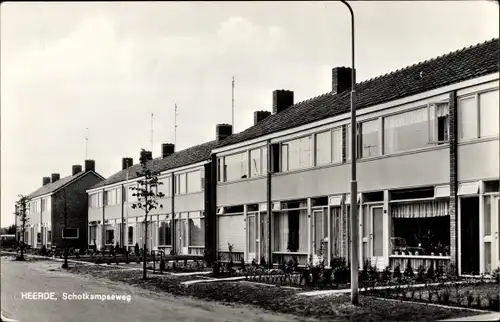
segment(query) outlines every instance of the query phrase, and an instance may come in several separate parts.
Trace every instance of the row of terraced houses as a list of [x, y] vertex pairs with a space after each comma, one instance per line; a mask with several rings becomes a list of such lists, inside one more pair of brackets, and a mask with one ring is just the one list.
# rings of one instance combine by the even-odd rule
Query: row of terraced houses
[[136, 200], [129, 187], [137, 185], [139, 164], [134, 164], [132, 158], [123, 158], [121, 171], [105, 179], [95, 172], [93, 161], [88, 160], [84, 171], [77, 166], [69, 178], [44, 178], [44, 186], [31, 194], [30, 227], [25, 238], [33, 246], [60, 242], [61, 211], [67, 211], [67, 200], [73, 198], [69, 226], [80, 227], [80, 239], [74, 242], [84, 248], [119, 244], [126, 247], [147, 244], [148, 249], [216, 258], [232, 252], [234, 258], [279, 263], [295, 258], [303, 265], [319, 254], [330, 260], [336, 257], [349, 258], [350, 227], [349, 206], [352, 198], [357, 198], [359, 210], [360, 261], [369, 260], [379, 268], [401, 266], [411, 260], [412, 266], [454, 263], [462, 276], [488, 273], [500, 266], [499, 123], [499, 40], [494, 39], [356, 84], [357, 128], [358, 196], [350, 196], [350, 107], [351, 69], [342, 67], [332, 69], [332, 91], [295, 104], [293, 90], [275, 90], [272, 97], [272, 112], [260, 111], [254, 113], [254, 125], [239, 133], [233, 133], [231, 125], [217, 124], [215, 140], [179, 151], [171, 144], [162, 144], [162, 156], [154, 158], [149, 151], [147, 166], [161, 172], [159, 178], [164, 184], [158, 188], [166, 196], [159, 201], [163, 207], [151, 212], [148, 239], [144, 241], [144, 212], [130, 206]]

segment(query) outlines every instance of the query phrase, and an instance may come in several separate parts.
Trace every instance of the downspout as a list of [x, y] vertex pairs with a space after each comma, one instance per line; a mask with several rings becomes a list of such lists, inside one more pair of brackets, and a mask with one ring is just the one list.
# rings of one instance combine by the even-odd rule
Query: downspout
[[102, 212], [103, 216], [102, 227], [101, 246], [102, 247], [100, 248], [105, 247], [105, 234], [106, 230], [105, 223], [105, 190], [103, 187], [102, 194]]
[[121, 198], [121, 216], [120, 235], [120, 244], [122, 249], [126, 247], [125, 244], [125, 235], [124, 237], [125, 229], [125, 219], [124, 215], [125, 205], [125, 196], [124, 194], [125, 190], [125, 186], [123, 183], [121, 186], [121, 193], [122, 191]]
[[217, 253], [218, 233], [217, 204], [217, 189], [218, 177], [217, 179], [218, 171], [218, 166], [216, 154], [212, 154], [211, 159], [211, 167], [209, 188], [210, 188], [209, 194], [210, 212], [209, 211], [211, 225], [209, 234], [211, 234], [209, 238], [211, 251], [209, 254], [209, 258], [213, 263], [217, 261]]
[[271, 181], [272, 177], [272, 173], [274, 170], [272, 167], [272, 154], [273, 152], [271, 148], [271, 141], [267, 139], [267, 179], [266, 183], [267, 189], [267, 216], [268, 234], [267, 239], [268, 237], [268, 262], [269, 268], [273, 268], [272, 249], [272, 202], [271, 197], [272, 199], [271, 192], [272, 186]]
[[172, 188], [171, 197], [171, 206], [172, 218], [171, 222], [172, 236], [172, 245], [171, 254], [176, 254], [176, 250], [175, 225], [175, 172], [172, 172], [171, 183]]

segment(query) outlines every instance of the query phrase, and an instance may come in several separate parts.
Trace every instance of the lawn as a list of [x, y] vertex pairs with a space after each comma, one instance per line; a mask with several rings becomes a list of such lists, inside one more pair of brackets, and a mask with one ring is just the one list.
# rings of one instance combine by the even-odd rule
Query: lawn
[[169, 274], [159, 275], [150, 273], [148, 281], [142, 281], [142, 271], [98, 271], [98, 268], [92, 268], [87, 271], [80, 269], [73, 271], [70, 267], [70, 272], [81, 274], [92, 274], [93, 277], [102, 278], [137, 286], [157, 292], [164, 292], [179, 296], [188, 296], [210, 301], [216, 301], [228, 304], [241, 304], [252, 305], [264, 309], [287, 314], [293, 314], [299, 316], [314, 317], [322, 320], [333, 321], [427, 321], [473, 315], [477, 313], [465, 310], [443, 308], [414, 303], [386, 301], [367, 296], [360, 295], [360, 306], [351, 306], [349, 296], [345, 295], [328, 297], [307, 297], [297, 295], [297, 291], [288, 288], [276, 287], [264, 287], [256, 283], [222, 282], [193, 284], [189, 286], [181, 285], [182, 281], [201, 279], [196, 276], [173, 276]]

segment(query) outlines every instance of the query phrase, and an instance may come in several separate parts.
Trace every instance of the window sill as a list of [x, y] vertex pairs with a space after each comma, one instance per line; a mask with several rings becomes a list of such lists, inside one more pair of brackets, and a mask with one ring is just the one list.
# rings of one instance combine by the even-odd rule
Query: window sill
[[206, 247], [204, 246], [188, 246], [188, 248], [197, 249], [202, 249]]
[[254, 180], [265, 179], [266, 177], [264, 174], [263, 176], [246, 178], [239, 179], [228, 181], [223, 181], [225, 182], [220, 181], [216, 184], [221, 186], [223, 185], [227, 185], [235, 183], [251, 181]]
[[308, 255], [308, 252], [285, 252], [277, 251], [273, 251], [273, 254], [280, 255]]
[[493, 136], [481, 138], [475, 138], [464, 140], [459, 140], [458, 142], [458, 146], [473, 144], [487, 142], [492, 141], [499, 140], [500, 136], [498, 135], [494, 136]]

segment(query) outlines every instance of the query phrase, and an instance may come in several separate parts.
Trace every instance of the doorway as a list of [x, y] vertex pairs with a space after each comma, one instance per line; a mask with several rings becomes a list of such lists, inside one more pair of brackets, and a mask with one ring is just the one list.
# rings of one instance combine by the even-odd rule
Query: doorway
[[461, 253], [460, 257], [461, 263], [461, 274], [466, 275], [479, 275], [480, 268], [479, 249], [479, 243], [480, 239], [479, 230], [479, 197], [460, 198], [460, 239]]
[[257, 262], [257, 251], [258, 247], [257, 243], [258, 239], [258, 232], [257, 217], [255, 213], [251, 213], [253, 214], [248, 214], [247, 219], [247, 232], [248, 252], [247, 261], [250, 262], [254, 260], [254, 258]]

